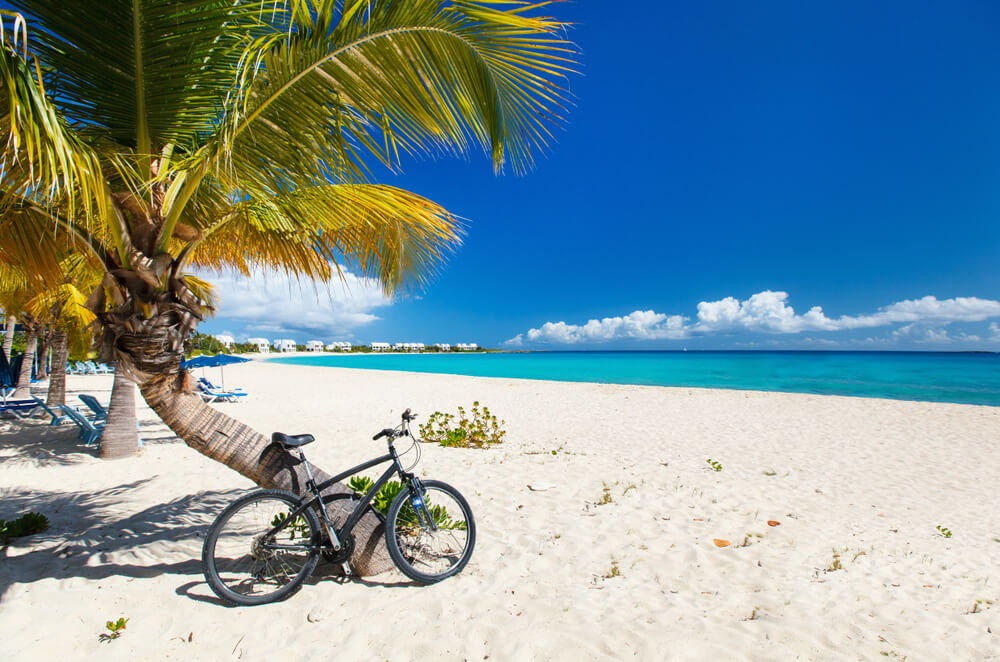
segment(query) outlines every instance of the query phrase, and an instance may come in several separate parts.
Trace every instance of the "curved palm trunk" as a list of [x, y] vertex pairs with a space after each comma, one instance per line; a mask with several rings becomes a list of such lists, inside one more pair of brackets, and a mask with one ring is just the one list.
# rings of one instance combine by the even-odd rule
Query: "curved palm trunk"
[[[152, 318], [145, 321], [146, 333], [130, 333], [124, 325], [114, 325], [114, 346], [121, 365], [127, 362], [137, 382], [141, 395], [168, 427], [192, 448], [212, 459], [221, 462], [264, 488], [279, 488], [305, 495], [307, 476], [301, 462], [292, 454], [273, 444], [259, 432], [208, 405], [198, 396], [191, 393], [190, 376], [180, 368], [181, 356], [178, 349], [171, 351], [168, 336], [176, 332], [178, 326], [170, 326], [170, 320]], [[355, 549], [351, 559], [352, 570], [362, 575], [374, 575], [389, 569], [392, 563], [385, 546], [382, 518], [371, 508], [353, 529]], [[334, 500], [329, 505], [330, 515], [339, 523], [346, 519], [349, 509], [338, 507], [342, 500]], [[329, 495], [353, 492], [345, 485], [337, 482], [323, 493]], [[311, 464], [316, 482], [323, 482], [332, 476]]]
[[56, 327], [51, 334], [52, 355], [52, 368], [49, 378], [47, 405], [52, 408], [65, 404], [66, 368], [69, 352], [68, 338], [65, 330], [60, 327]]
[[31, 396], [31, 376], [37, 345], [37, 332], [29, 328], [27, 332], [26, 347], [23, 359], [21, 365], [16, 389], [12, 397], [14, 399], [29, 399]]
[[138, 438], [135, 399], [135, 386], [122, 371], [116, 367], [107, 420], [100, 444], [100, 458], [105, 459], [118, 459], [135, 456], [138, 450]]
[[2, 349], [4, 356], [9, 360], [11, 355], [11, 351], [15, 329], [16, 319], [14, 316], [8, 316], [6, 326]]

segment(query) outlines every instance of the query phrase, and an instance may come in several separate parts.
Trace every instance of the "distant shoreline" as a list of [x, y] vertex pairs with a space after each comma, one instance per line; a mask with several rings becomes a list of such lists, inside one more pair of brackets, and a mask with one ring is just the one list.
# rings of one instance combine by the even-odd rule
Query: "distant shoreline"
[[978, 405], [1000, 407], [1000, 376], [996, 354], [976, 352], [888, 352], [684, 351], [519, 352], [429, 353], [370, 353], [366, 359], [345, 358], [357, 354], [301, 353], [266, 357], [269, 363], [386, 371], [561, 382], [684, 388], [698, 388], [812, 394]]

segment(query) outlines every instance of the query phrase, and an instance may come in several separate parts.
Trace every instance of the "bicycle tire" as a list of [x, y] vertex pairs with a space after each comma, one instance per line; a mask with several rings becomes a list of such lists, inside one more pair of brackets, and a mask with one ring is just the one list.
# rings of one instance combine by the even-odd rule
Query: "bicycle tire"
[[299, 518], [283, 527], [276, 534], [278, 540], [290, 544], [307, 540], [312, 549], [279, 551], [260, 547], [261, 537], [276, 524], [276, 519], [291, 512], [302, 503], [298, 496], [284, 490], [271, 489], [255, 491], [242, 497], [227, 507], [212, 524], [203, 546], [202, 569], [209, 586], [218, 597], [228, 604], [242, 606], [261, 605], [286, 599], [298, 591], [317, 566], [322, 530], [316, 514], [307, 508]]
[[[425, 584], [434, 583], [461, 572], [470, 559], [475, 545], [476, 529], [471, 509], [465, 498], [453, 487], [440, 481], [428, 480], [421, 482], [424, 489], [422, 515], [418, 517], [412, 500], [414, 495], [410, 487], [404, 488], [393, 501], [386, 514], [385, 529], [387, 548], [394, 563], [409, 578]], [[425, 520], [429, 511], [439, 525], [435, 532]]]

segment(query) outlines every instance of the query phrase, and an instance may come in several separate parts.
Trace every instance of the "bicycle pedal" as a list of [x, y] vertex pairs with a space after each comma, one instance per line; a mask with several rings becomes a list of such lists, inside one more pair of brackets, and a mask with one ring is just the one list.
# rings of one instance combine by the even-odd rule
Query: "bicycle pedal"
[[342, 571], [345, 577], [348, 577], [354, 574], [351, 568], [349, 563], [345, 562], [341, 564]]

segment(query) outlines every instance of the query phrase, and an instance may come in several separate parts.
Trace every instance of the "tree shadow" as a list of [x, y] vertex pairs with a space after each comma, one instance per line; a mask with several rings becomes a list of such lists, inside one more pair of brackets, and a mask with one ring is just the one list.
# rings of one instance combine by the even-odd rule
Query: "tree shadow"
[[96, 457], [98, 453], [96, 444], [88, 447], [78, 436], [78, 428], [74, 425], [63, 425], [51, 426], [48, 418], [5, 421], [0, 427], [0, 453], [6, 461], [32, 461], [41, 466], [70, 465], [88, 461], [87, 456]]
[[[2, 548], [0, 567], [0, 602], [11, 585], [30, 583], [46, 578], [59, 579], [77, 578], [102, 579], [113, 576], [148, 578], [168, 574], [201, 576], [200, 541], [213, 520], [233, 500], [247, 491], [242, 488], [205, 491], [146, 508], [130, 515], [122, 516], [120, 505], [128, 493], [141, 488], [153, 479], [144, 479], [103, 490], [70, 492], [51, 492], [33, 491], [29, 494], [8, 494], [0, 504], [0, 518], [11, 519], [29, 510], [44, 513], [50, 520], [50, 528], [43, 533], [14, 540], [8, 548]], [[181, 556], [171, 563], [170, 556]]]

